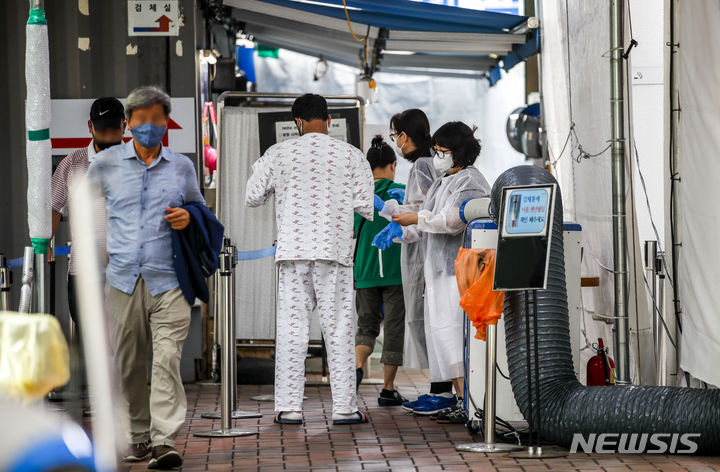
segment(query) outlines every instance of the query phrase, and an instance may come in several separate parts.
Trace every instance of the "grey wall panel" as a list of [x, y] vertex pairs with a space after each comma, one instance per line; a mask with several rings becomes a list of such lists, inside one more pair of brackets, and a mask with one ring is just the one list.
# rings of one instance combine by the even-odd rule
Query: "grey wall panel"
[[[123, 97], [137, 85], [156, 84], [163, 87], [175, 97], [196, 97], [195, 48], [195, 34], [196, 14], [194, 0], [179, 0], [179, 6], [184, 18], [179, 37], [128, 38], [127, 33], [127, 2], [123, 0], [88, 0], [89, 16], [78, 10], [78, 0], [47, 0], [45, 4], [49, 35], [51, 94], [53, 99], [91, 98], [108, 95]], [[10, 257], [21, 256], [23, 246], [29, 242], [26, 219], [26, 181], [24, 108], [25, 92], [24, 62], [25, 46], [25, 25], [28, 15], [28, 0], [1, 0], [0, 5], [0, 27], [2, 31], [0, 71], [0, 104], [5, 112], [0, 115], [0, 127], [3, 131], [0, 149], [0, 251]], [[63, 274], [58, 270], [58, 306], [65, 307]], [[85, 51], [78, 49], [78, 38], [88, 38], [90, 48]], [[87, 115], [65, 117], [69, 120], [87, 121]], [[13, 292], [13, 306], [18, 302], [17, 283]], [[182, 55], [177, 54], [177, 41], [182, 41]], [[197, 153], [187, 154], [197, 164]], [[20, 270], [14, 270], [16, 283], [20, 278]], [[137, 46], [137, 53], [128, 55], [128, 44], [132, 53]], [[64, 244], [67, 238], [63, 237], [57, 244]]]

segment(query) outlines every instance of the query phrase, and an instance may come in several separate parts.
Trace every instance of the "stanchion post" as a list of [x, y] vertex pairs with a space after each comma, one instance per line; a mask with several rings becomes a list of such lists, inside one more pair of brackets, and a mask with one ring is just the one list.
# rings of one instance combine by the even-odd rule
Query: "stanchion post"
[[656, 269], [657, 251], [657, 241], [647, 239], [644, 243], [644, 257], [646, 276], [646, 280], [651, 293], [651, 299], [653, 326], [654, 354], [656, 365], [656, 373], [659, 366], [658, 347], [658, 338], [660, 327], [658, 316], [657, 291], [657, 285], [656, 281], [657, 275]]
[[519, 445], [495, 442], [496, 405], [496, 362], [497, 340], [497, 325], [489, 323], [486, 327], [486, 355], [485, 378], [484, 424], [484, 442], [480, 443], [462, 444], [457, 446], [456, 450], [462, 452], [495, 453], [502, 453], [520, 450], [524, 448]]
[[228, 330], [230, 331], [232, 362], [233, 368], [230, 369], [231, 377], [233, 416], [236, 412], [237, 402], [237, 387], [238, 383], [237, 374], [237, 360], [235, 319], [236, 306], [235, 268], [237, 264], [237, 251], [235, 246], [231, 244], [227, 248], [230, 255], [230, 263], [229, 292], [228, 305], [232, 315], [228, 319]]
[[532, 294], [533, 328], [534, 369], [535, 377], [534, 393], [536, 398], [536, 420], [535, 424], [536, 430], [536, 454], [542, 454], [542, 447], [541, 438], [542, 434], [541, 403], [540, 378], [539, 363], [539, 346], [538, 323], [537, 298], [537, 291], [533, 289]]
[[12, 273], [7, 265], [7, 258], [2, 254], [0, 254], [0, 311], [7, 311], [11, 310], [10, 299], [10, 292], [12, 285], [11, 275]]
[[656, 330], [655, 335], [656, 369], [656, 385], [661, 386], [668, 386], [667, 351], [667, 336], [665, 330], [664, 318], [666, 310], [665, 281], [666, 277], [663, 265], [664, 251], [657, 254], [656, 263], [656, 273], [658, 277], [657, 310], [654, 314], [655, 326]]
[[[220, 297], [224, 297], [223, 304], [231, 316], [223, 317], [222, 330], [223, 334], [222, 359], [226, 360], [226, 350], [228, 355], [229, 371], [222, 367], [222, 376], [221, 387], [227, 382], [230, 386], [230, 400], [231, 404], [229, 415], [231, 419], [245, 419], [262, 417], [262, 413], [237, 410], [237, 363], [235, 329], [235, 267], [237, 263], [237, 248], [225, 237], [225, 249], [223, 254], [226, 258], [226, 274], [222, 272], [222, 264], [220, 275], [220, 285], [225, 285], [220, 292]], [[221, 419], [222, 412], [213, 411], [201, 414], [202, 419]]]
[[220, 409], [221, 429], [214, 430], [198, 431], [193, 434], [198, 437], [233, 437], [246, 436], [258, 434], [258, 431], [232, 429], [232, 422], [233, 398], [232, 385], [233, 371], [236, 367], [235, 357], [235, 333], [231, 331], [233, 318], [235, 314], [232, 310], [232, 290], [230, 285], [232, 281], [232, 252], [226, 247], [220, 255], [219, 273], [220, 273], [218, 289], [220, 294], [219, 299], [222, 308], [219, 314], [223, 317], [220, 331], [221, 351], [221, 388]]
[[47, 260], [49, 271], [49, 287], [47, 300], [48, 308], [47, 312], [55, 316], [55, 300], [56, 296], [55, 291], [56, 266], [55, 247], [55, 239], [53, 236], [50, 240], [48, 249]]
[[216, 382], [219, 380], [219, 362], [218, 358], [219, 344], [219, 325], [220, 321], [219, 310], [220, 303], [219, 296], [220, 285], [219, 274], [216, 273], [213, 277], [215, 290], [213, 292], [214, 301], [212, 314], [213, 320], [213, 344], [211, 350], [211, 368], [210, 373], [211, 381]]
[[35, 254], [34, 286], [33, 297], [33, 312], [38, 313], [47, 313], [46, 298], [46, 254]]
[[[530, 436], [527, 450], [522, 452], [515, 452], [508, 455], [511, 457], [521, 459], [541, 459], [565, 457], [565, 453], [552, 451], [548, 452], [542, 450], [541, 429], [541, 398], [539, 368], [539, 344], [537, 298], [537, 290], [525, 291], [525, 317], [527, 356], [528, 405], [529, 409], [528, 419], [530, 430]], [[533, 324], [532, 343], [532, 354], [531, 356], [530, 327], [531, 320]], [[532, 311], [530, 308], [529, 297], [532, 296]], [[533, 379], [532, 372], [535, 374]]]

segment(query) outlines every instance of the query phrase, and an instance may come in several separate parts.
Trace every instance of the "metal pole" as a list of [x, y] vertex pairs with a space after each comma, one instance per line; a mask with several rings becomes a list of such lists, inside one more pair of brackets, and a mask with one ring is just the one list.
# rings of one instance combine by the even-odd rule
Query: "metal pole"
[[33, 311], [36, 313], [47, 313], [46, 298], [46, 258], [45, 254], [35, 254], [35, 269], [33, 274], [34, 278], [33, 303]]
[[[542, 153], [540, 166], [545, 167], [548, 162], [548, 157], [547, 134], [545, 109], [542, 79], [543, 79], [542, 70], [542, 56], [543, 52], [542, 45], [540, 47], [540, 52], [537, 56], [538, 82], [538, 90], [540, 98], [540, 124], [541, 128], [540, 132], [541, 152]], [[542, 1], [538, 0], [534, 0], [534, 13], [536, 20], [544, 18], [542, 14]], [[542, 44], [542, 36], [543, 32], [541, 24], [538, 27], [538, 41]]]
[[657, 312], [655, 314], [655, 323], [657, 326], [655, 337], [656, 367], [656, 384], [659, 386], [668, 386], [667, 355], [667, 337], [663, 322], [666, 312], [665, 279], [666, 278], [662, 260], [664, 253], [660, 252], [657, 257], [658, 287], [658, 292], [659, 304]]
[[215, 290], [213, 292], [214, 303], [212, 308], [213, 324], [213, 344], [211, 350], [211, 369], [210, 374], [212, 382], [218, 382], [220, 377], [218, 369], [219, 369], [218, 353], [219, 349], [219, 315], [218, 317], [219, 309], [219, 275], [216, 273], [213, 278]]
[[235, 321], [236, 309], [235, 303], [236, 299], [235, 274], [235, 267], [237, 264], [237, 251], [235, 245], [229, 245], [227, 249], [230, 255], [230, 266], [231, 268], [229, 280], [229, 290], [228, 305], [231, 316], [228, 317], [228, 337], [230, 342], [232, 367], [230, 370], [231, 378], [232, 402], [233, 410], [232, 408], [233, 416], [236, 412], [237, 400], [237, 360], [236, 337]]
[[495, 369], [496, 359], [497, 325], [486, 325], [486, 374], [484, 412], [484, 432], [485, 442], [489, 444], [494, 444], [495, 440], [495, 424], [496, 414], [495, 407], [496, 385], [496, 371]]
[[614, 266], [614, 287], [615, 291], [614, 314], [615, 319], [614, 336], [615, 355], [617, 365], [616, 385], [630, 385], [629, 352], [629, 329], [627, 303], [627, 244], [625, 202], [625, 138], [623, 56], [624, 34], [624, 0], [610, 0], [610, 30], [611, 108], [612, 188], [613, 232]]
[[532, 294], [533, 329], [534, 367], [535, 378], [534, 391], [536, 399], [536, 448], [535, 453], [541, 455], [543, 454], [541, 442], [542, 430], [540, 381], [539, 358], [539, 346], [538, 323], [537, 298], [537, 291], [533, 289]]
[[49, 271], [49, 279], [48, 302], [48, 310], [47, 312], [55, 316], [55, 301], [56, 295], [55, 291], [56, 273], [55, 243], [54, 237], [50, 239], [47, 260]]
[[[509, 453], [509, 457], [520, 459], [536, 459], [557, 458], [566, 456], [564, 452], [544, 451], [541, 442], [541, 406], [539, 360], [539, 344], [537, 298], [537, 291], [532, 289], [531, 293], [525, 290], [526, 324], [527, 372], [528, 382], [528, 419], [530, 430], [529, 446], [526, 451]], [[530, 332], [531, 314], [528, 299], [532, 292], [533, 354], [531, 357]], [[533, 381], [531, 373], [532, 369], [536, 373]], [[533, 430], [535, 445], [533, 447]], [[536, 403], [533, 408], [533, 399]]]
[[[227, 252], [229, 261], [229, 274], [227, 277], [227, 286], [222, 288], [221, 297], [224, 297], [226, 309], [231, 315], [223, 318], [227, 325], [228, 334], [223, 334], [223, 344], [222, 355], [225, 360], [225, 346], [229, 346], [228, 355], [229, 370], [227, 373], [223, 367], [221, 389], [225, 382], [225, 378], [228, 374], [227, 380], [231, 393], [231, 402], [230, 415], [231, 419], [237, 419], [258, 418], [263, 416], [260, 412], [237, 411], [237, 368], [236, 347], [235, 324], [235, 274], [234, 269], [237, 264], [237, 252], [236, 247], [231, 244], [229, 239], [225, 237], [225, 252]], [[201, 417], [207, 419], [222, 419], [222, 412], [215, 411], [201, 414]], [[224, 280], [221, 272], [221, 281]]]
[[[669, 80], [670, 98], [669, 102], [670, 114], [670, 137], [672, 145], [670, 158], [671, 162], [671, 168], [675, 175], [670, 175], [675, 197], [671, 201], [671, 211], [672, 233], [676, 240], [671, 240], [672, 276], [674, 281], [678, 280], [678, 267], [682, 241], [680, 235], [679, 218], [680, 214], [678, 193], [681, 182], [679, 164], [679, 127], [680, 107], [679, 92], [680, 74], [676, 56], [680, 47], [678, 38], [676, 34], [676, 26], [678, 19], [678, 9], [676, 5], [679, 0], [670, 0], [670, 63]], [[676, 326], [680, 324], [682, 309], [679, 293], [680, 288], [678, 282], [674, 282], [673, 297], [673, 305], [674, 313], [677, 318]], [[679, 366], [679, 356], [676, 364]], [[677, 335], [678, 340], [682, 337]]]
[[657, 302], [656, 271], [657, 249], [657, 241], [651, 240], [646, 240], [644, 246], [644, 258], [647, 283], [649, 286], [651, 294], [651, 300], [653, 324], [654, 353], [656, 365], [658, 361], [657, 340], [659, 325], [659, 321], [657, 315]]
[[535, 421], [533, 403], [534, 399], [532, 394], [534, 386], [532, 376], [532, 357], [531, 352], [530, 329], [529, 293], [529, 291], [524, 291], [525, 317], [525, 326], [526, 348], [527, 355], [526, 372], [526, 377], [528, 393], [528, 407], [529, 441], [528, 454], [532, 456], [535, 451], [533, 444], [533, 433], [537, 431]]
[[457, 446], [456, 450], [462, 452], [497, 453], [502, 453], [520, 450], [524, 448], [520, 445], [501, 443], [495, 443], [495, 434], [496, 412], [495, 406], [496, 390], [496, 361], [497, 339], [497, 325], [492, 325], [488, 324], [486, 328], [486, 349], [485, 382], [484, 421], [484, 439], [483, 443], [478, 443], [462, 444]]
[[220, 406], [221, 408], [221, 422], [223, 430], [231, 429], [232, 395], [232, 387], [233, 371], [232, 366], [234, 354], [233, 343], [234, 337], [230, 330], [232, 315], [232, 294], [230, 285], [232, 272], [229, 252], [225, 252], [221, 257], [221, 291], [223, 304], [224, 308], [222, 324], [221, 339], [222, 344], [221, 359], [221, 373], [222, 377]]
[[23, 267], [21, 283], [21, 293], [18, 312], [25, 313], [31, 313], [32, 309], [34, 270], [34, 249], [30, 246], [26, 246], [24, 250], [23, 263]]
[[11, 272], [7, 264], [7, 258], [2, 254], [0, 254], [0, 311], [7, 311], [11, 310], [10, 301], [10, 292], [12, 284], [11, 276]]
[[220, 409], [221, 429], [198, 431], [193, 434], [199, 437], [238, 437], [258, 434], [258, 431], [232, 429], [233, 396], [232, 385], [233, 371], [235, 367], [235, 351], [234, 346], [235, 334], [231, 331], [232, 319], [235, 313], [231, 311], [232, 306], [232, 290], [231, 286], [232, 278], [232, 252], [226, 247], [221, 254], [219, 267], [220, 277], [218, 289], [219, 293], [219, 300], [222, 305], [222, 315], [221, 338], [222, 347], [221, 364], [221, 387]]

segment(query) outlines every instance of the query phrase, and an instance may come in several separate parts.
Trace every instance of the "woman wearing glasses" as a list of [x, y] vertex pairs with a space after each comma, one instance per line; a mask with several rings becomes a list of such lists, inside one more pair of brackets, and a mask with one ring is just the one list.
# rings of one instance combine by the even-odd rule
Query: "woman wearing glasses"
[[[437, 172], [433, 164], [432, 153], [432, 140], [428, 118], [421, 109], [409, 109], [393, 116], [390, 123], [391, 131], [390, 138], [404, 158], [413, 164], [409, 173], [405, 197], [398, 199], [405, 204], [393, 208], [395, 212], [406, 211], [417, 212], [425, 200], [428, 191], [437, 178]], [[424, 318], [425, 302], [424, 251], [425, 243], [422, 238], [415, 242], [403, 244], [401, 250], [401, 269], [406, 312], [405, 325], [405, 367], [423, 369], [429, 367]], [[403, 409], [425, 415], [431, 415], [453, 403], [452, 399], [452, 384], [448, 378], [441, 381], [431, 382], [430, 393], [403, 404]], [[392, 214], [389, 212], [384, 215], [390, 220]], [[388, 210], [394, 207], [389, 205]]]
[[[422, 239], [425, 245], [424, 272], [426, 288], [425, 297], [425, 331], [431, 381], [452, 380], [458, 398], [452, 397], [452, 414], [448, 415], [449, 411], [443, 412], [444, 422], [465, 423], [463, 408], [458, 408], [462, 399], [464, 383], [464, 371], [463, 332], [464, 314], [459, 305], [460, 297], [455, 276], [454, 261], [462, 244], [462, 234], [465, 226], [460, 217], [459, 207], [467, 200], [489, 196], [490, 188], [480, 171], [473, 166], [481, 150], [480, 142], [474, 137], [474, 130], [460, 122], [450, 122], [439, 128], [433, 136], [433, 164], [439, 176], [429, 189], [418, 211], [406, 211], [402, 208], [386, 208], [381, 214], [391, 212], [393, 222], [376, 237], [377, 247], [385, 247], [389, 243], [401, 241], [404, 246]], [[419, 414], [433, 406], [423, 408], [422, 404], [414, 410]]]

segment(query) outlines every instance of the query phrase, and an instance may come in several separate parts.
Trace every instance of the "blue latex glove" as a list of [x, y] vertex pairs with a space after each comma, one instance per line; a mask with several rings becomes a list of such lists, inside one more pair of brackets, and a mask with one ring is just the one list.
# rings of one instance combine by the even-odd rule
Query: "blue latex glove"
[[394, 188], [387, 191], [388, 195], [392, 198], [396, 200], [400, 203], [404, 203], [405, 193], [405, 189], [399, 188]]
[[402, 230], [399, 224], [395, 222], [391, 222], [381, 231], [377, 234], [373, 241], [372, 245], [382, 250], [385, 250], [391, 247], [395, 238], [402, 240]]
[[378, 212], [382, 211], [385, 205], [385, 202], [378, 195], [374, 195], [374, 207]]

